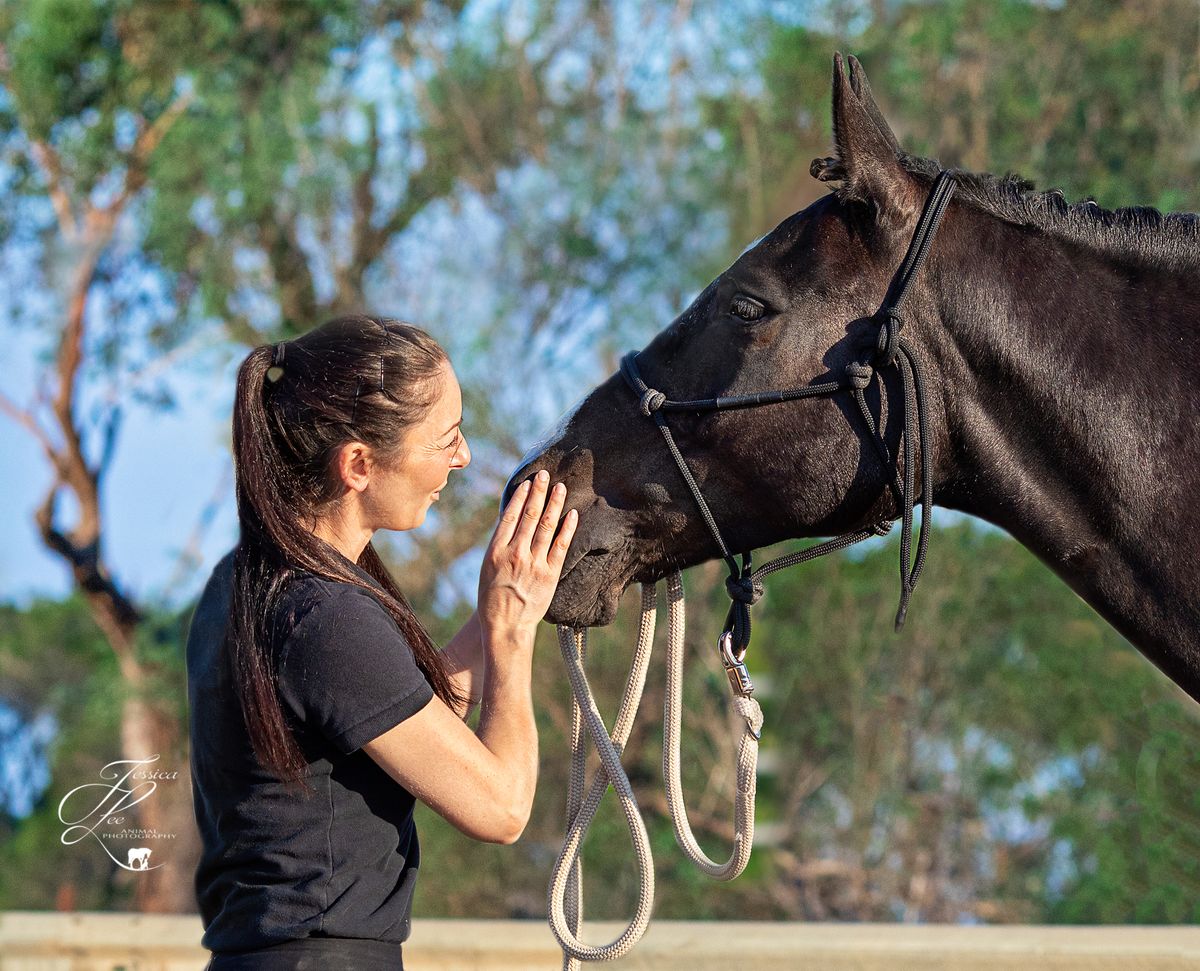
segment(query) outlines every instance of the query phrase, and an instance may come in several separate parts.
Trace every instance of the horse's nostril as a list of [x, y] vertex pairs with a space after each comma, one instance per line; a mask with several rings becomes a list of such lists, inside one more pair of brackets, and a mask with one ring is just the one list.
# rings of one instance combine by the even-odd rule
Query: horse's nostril
[[613, 551], [603, 547], [597, 547], [577, 552], [572, 552], [568, 558], [560, 575], [560, 580], [573, 570], [588, 557], [594, 557], [608, 554]]

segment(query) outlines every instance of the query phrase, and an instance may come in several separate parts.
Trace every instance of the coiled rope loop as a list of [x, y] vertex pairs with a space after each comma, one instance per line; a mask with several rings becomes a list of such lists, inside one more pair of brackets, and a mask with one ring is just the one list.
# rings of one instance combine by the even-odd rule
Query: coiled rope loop
[[[648, 838], [635, 796], [620, 759], [643, 693], [656, 624], [657, 600], [655, 584], [643, 584], [639, 631], [630, 673], [610, 735], [599, 713], [584, 670], [587, 647], [586, 630], [559, 625], [558, 636], [572, 689], [571, 758], [567, 806], [567, 834], [553, 869], [548, 891], [549, 924], [563, 951], [564, 971], [578, 969], [581, 961], [615, 960], [629, 952], [649, 925], [654, 893], [653, 861]], [[686, 856], [706, 874], [717, 880], [732, 880], [744, 870], [749, 860], [753, 841], [757, 754], [763, 719], [761, 708], [749, 694], [733, 696], [732, 706], [743, 725], [738, 751], [733, 850], [725, 863], [714, 862], [701, 850], [688, 821], [681, 782], [680, 753], [685, 615], [682, 577], [678, 570], [667, 578], [669, 614], [663, 760], [664, 788], [676, 839]], [[613, 785], [630, 833], [639, 874], [639, 894], [635, 912], [623, 932], [606, 945], [588, 945], [578, 938], [583, 913], [581, 847], [608, 784]], [[600, 755], [601, 765], [585, 793], [584, 781], [587, 747], [584, 731]]]

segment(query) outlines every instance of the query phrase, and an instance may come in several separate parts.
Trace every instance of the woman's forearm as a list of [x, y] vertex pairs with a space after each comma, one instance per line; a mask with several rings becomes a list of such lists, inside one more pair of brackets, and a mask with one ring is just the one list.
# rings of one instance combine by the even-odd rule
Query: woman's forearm
[[468, 701], [466, 705], [457, 709], [457, 713], [465, 719], [473, 707], [481, 700], [485, 673], [485, 658], [481, 628], [477, 611], [475, 611], [459, 631], [444, 647], [443, 652], [452, 680], [461, 693]]
[[528, 821], [536, 787], [538, 767], [538, 737], [532, 702], [531, 673], [536, 628], [491, 629], [484, 630], [484, 650], [488, 661], [480, 717], [476, 735], [504, 768], [501, 788], [507, 805], [512, 807], [514, 825], [519, 833]]

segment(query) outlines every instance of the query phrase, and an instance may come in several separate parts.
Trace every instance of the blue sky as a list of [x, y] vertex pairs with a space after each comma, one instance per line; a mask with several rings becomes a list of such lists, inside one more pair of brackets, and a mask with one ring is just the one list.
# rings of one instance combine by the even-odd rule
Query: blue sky
[[[131, 407], [123, 424], [109, 476], [102, 488], [105, 558], [120, 585], [129, 590], [135, 601], [159, 601], [179, 605], [197, 592], [213, 563], [237, 536], [227, 435], [235, 365], [227, 365], [206, 377], [182, 362], [166, 378], [178, 392], [180, 407], [176, 413], [154, 413], [147, 407]], [[23, 606], [36, 596], [58, 599], [70, 592], [71, 578], [62, 560], [45, 549], [32, 518], [52, 479], [48, 462], [33, 436], [5, 415], [0, 415], [0, 450], [5, 457], [4, 490], [7, 512], [0, 520], [0, 599]], [[9, 326], [4, 333], [7, 346], [0, 390], [21, 405], [29, 402], [41, 338]], [[224, 483], [225, 498], [203, 540], [204, 574], [178, 575], [179, 555], [195, 530], [201, 513]], [[67, 524], [73, 520], [73, 509], [64, 503], [61, 518]]]

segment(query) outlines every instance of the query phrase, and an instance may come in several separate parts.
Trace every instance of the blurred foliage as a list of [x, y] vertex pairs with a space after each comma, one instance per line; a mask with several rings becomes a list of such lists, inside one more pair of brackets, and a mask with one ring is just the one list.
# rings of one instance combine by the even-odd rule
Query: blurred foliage
[[[972, 169], [1010, 170], [1109, 207], [1138, 203], [1196, 209], [1200, 12], [1183, 2], [993, 2], [530, 4], [519, 17], [494, 4], [394, 2], [253, 3], [17, 0], [0, 6], [11, 87], [0, 98], [0, 235], [11, 267], [14, 248], [35, 253], [25, 286], [0, 296], [8, 317], [47, 327], [42, 303], [65, 253], [28, 140], [43, 139], [63, 157], [65, 183], [77, 198], [104, 199], [140, 119], [155, 119], [182, 90], [196, 97], [155, 153], [122, 241], [102, 256], [94, 298], [106, 308], [88, 349], [106, 369], [136, 355], [147, 361], [200, 333], [232, 355], [363, 303], [422, 323], [448, 348], [461, 376], [476, 462], [475, 491], [431, 515], [445, 549], [401, 547], [396, 575], [443, 642], [469, 612], [473, 584], [445, 610], [436, 587], [485, 536], [497, 489], [536, 430], [667, 322], [750, 241], [827, 190], [808, 176], [810, 158], [828, 153], [831, 51], [855, 52], [905, 148]], [[659, 860], [659, 917], [1176, 923], [1198, 920], [1198, 709], [1027, 553], [995, 532], [963, 526], [935, 532], [930, 563], [902, 636], [891, 635], [896, 551], [889, 544], [773, 576], [756, 616], [751, 666], [766, 708], [759, 846], [748, 872], [733, 885], [712, 885], [682, 863], [659, 801], [661, 666], [655, 664], [628, 756]], [[122, 680], [81, 598], [0, 610], [0, 697], [19, 720], [2, 738], [9, 765], [0, 798], [0, 907], [51, 906], [64, 882], [77, 887], [76, 906], [106, 909], [125, 899], [112, 874], [57, 843], [56, 800], [112, 756]], [[425, 857], [415, 909], [421, 915], [519, 916], [545, 913], [545, 884], [563, 829], [568, 691], [551, 630], [543, 630], [536, 671], [543, 772], [534, 819], [515, 848], [473, 844], [428, 812], [419, 812]], [[727, 844], [729, 732], [711, 643], [726, 603], [716, 564], [688, 574], [691, 662], [684, 744], [694, 822], [711, 855]], [[585, 852], [589, 916], [620, 917], [633, 905], [634, 881], [623, 825], [609, 796]], [[603, 712], [615, 710], [637, 616], [634, 590], [614, 626], [593, 633], [590, 664]], [[187, 611], [149, 610], [138, 650], [179, 705]], [[47, 762], [50, 781], [27, 816], [14, 800]], [[57, 734], [43, 746], [28, 741], [38, 718], [52, 718]], [[152, 278], [165, 296], [146, 308]], [[171, 400], [133, 387], [157, 408]]]
[[[38, 601], [22, 611], [7, 605], [0, 607], [0, 698], [17, 721], [4, 743], [4, 787], [0, 794], [0, 886], [0, 908], [54, 908], [58, 891], [65, 883], [76, 887], [75, 904], [82, 909], [112, 909], [121, 896], [112, 885], [116, 875], [101, 852], [82, 852], [61, 842], [63, 826], [58, 820], [58, 801], [75, 786], [98, 777], [99, 769], [113, 758], [113, 739], [118, 735], [121, 683], [114, 657], [78, 595], [62, 602]], [[34, 725], [48, 720], [55, 728], [51, 739], [34, 731]], [[19, 808], [15, 800], [27, 798], [32, 788], [36, 804]], [[48, 764], [48, 778], [37, 785], [42, 764]], [[175, 642], [174, 653], [179, 656], [181, 642]]]

